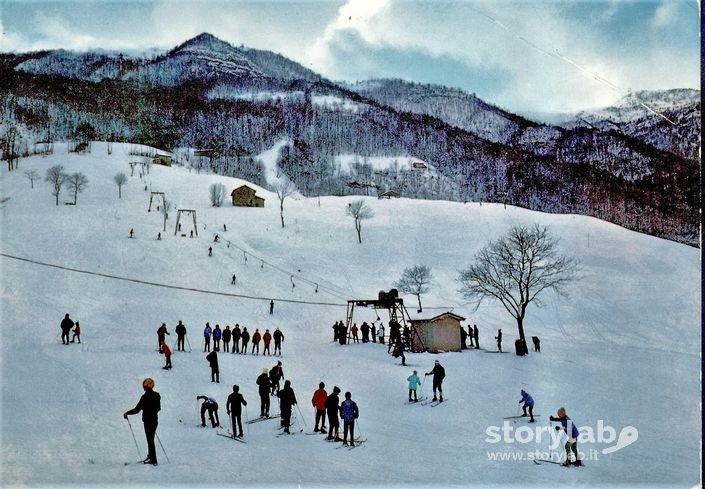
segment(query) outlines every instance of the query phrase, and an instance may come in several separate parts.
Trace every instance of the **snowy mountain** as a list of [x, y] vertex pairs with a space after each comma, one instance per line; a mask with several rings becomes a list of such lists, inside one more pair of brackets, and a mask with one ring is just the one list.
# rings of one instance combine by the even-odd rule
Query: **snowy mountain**
[[[503, 202], [549, 212], [571, 212], [595, 216], [642, 232], [697, 245], [700, 219], [699, 161], [690, 154], [698, 137], [681, 139], [676, 152], [671, 127], [656, 126], [645, 135], [583, 127], [569, 129], [535, 123], [455, 89], [397, 81], [376, 80], [349, 87], [330, 82], [293, 61], [271, 52], [235, 46], [204, 33], [156, 57], [101, 52], [77, 53], [58, 51], [0, 55], [0, 95], [4, 112], [0, 139], [19, 126], [25, 135], [19, 143], [28, 155], [37, 142], [77, 140], [90, 133], [89, 140], [133, 141], [169, 150], [181, 147], [205, 149], [210, 156], [200, 169], [261, 183], [262, 173], [253, 156], [273, 148], [281, 140], [289, 141], [278, 156], [280, 166], [305, 196], [395, 192], [406, 197], [483, 202]], [[335, 160], [343, 155], [355, 155], [360, 159], [401, 157], [422, 160], [436, 170], [438, 177], [420, 189], [414, 172], [404, 174], [359, 167], [363, 174], [355, 176], [336, 171]], [[358, 185], [360, 176], [368, 180], [363, 189]], [[693, 134], [699, 121], [688, 126]]]
[[[155, 165], [131, 176], [129, 162], [146, 161], [139, 145], [92, 143], [91, 153], [68, 152], [68, 144], [55, 143], [53, 154], [22, 157], [18, 171], [3, 171], [0, 180], [0, 352], [2, 356], [0, 483], [3, 487], [201, 486], [348, 487], [610, 487], [616, 485], [694, 487], [700, 478], [700, 332], [699, 249], [633, 232], [592, 217], [541, 213], [507, 205], [350, 196], [311, 198], [291, 196], [284, 203], [285, 228], [281, 228], [278, 197], [266, 189], [278, 172], [276, 150], [255, 154], [267, 170], [263, 186], [199, 170], [197, 160], [169, 168]], [[497, 328], [503, 329], [505, 350], [512, 351], [517, 326], [499, 304], [488, 302], [473, 311], [459, 295], [456, 277], [482, 247], [514, 225], [546, 224], [559, 240], [559, 251], [580, 259], [583, 277], [568, 288], [569, 298], [547, 293], [527, 311], [526, 335], [541, 337], [541, 352], [522, 356], [494, 353]], [[431, 267], [434, 279], [421, 301], [429, 317], [449, 310], [479, 327], [481, 349], [450, 353], [408, 353], [405, 368], [378, 343], [340, 345], [332, 341], [331, 324], [346, 317], [348, 299], [376, 298], [379, 290], [388, 290], [406, 268], [420, 263]], [[245, 425], [245, 445], [222, 436], [230, 430], [224, 402], [236, 383], [247, 401], [243, 422], [259, 415], [256, 376], [280, 360], [298, 399], [291, 436], [279, 436], [278, 419]], [[212, 383], [200, 338], [205, 323], [284, 331], [282, 358], [220, 353], [220, 383]], [[315, 417], [310, 398], [320, 382], [351, 392], [361, 411], [355, 432], [366, 441], [352, 451], [311, 434]], [[145, 441], [139, 414], [125, 421], [122, 414], [138, 402], [144, 377], [152, 377], [162, 398], [157, 443], [158, 467], [133, 464], [145, 456]], [[566, 435], [553, 431], [547, 418], [563, 405], [582, 433], [578, 445], [584, 457], [585, 468], [532, 463], [533, 456], [561, 459]], [[74, 205], [65, 187], [56, 206], [48, 182], [30, 182], [24, 172], [34, 170], [41, 176], [55, 164], [68, 173], [84, 173], [89, 183]], [[407, 404], [407, 376], [418, 369], [422, 396], [432, 396], [429, 372], [437, 359], [445, 367], [444, 402], [438, 406]], [[265, 208], [212, 207], [208, 188], [216, 182], [230, 190], [247, 183], [265, 200]], [[165, 322], [174, 345], [174, 325], [181, 319], [188, 328], [187, 352], [174, 352], [172, 370], [163, 370], [164, 357], [156, 352], [156, 329]], [[222, 429], [201, 428], [198, 394], [217, 399]], [[362, 245], [346, 212], [347, 204], [361, 197], [375, 213], [362, 226]], [[61, 345], [59, 323], [67, 312], [82, 325], [81, 344]], [[518, 415], [521, 388], [534, 397], [537, 423], [503, 417]], [[356, 324], [388, 319], [386, 311], [355, 307]], [[197, 212], [197, 236], [188, 237], [194, 221], [181, 217], [182, 233], [175, 231], [178, 208]], [[165, 223], [157, 196], [150, 211], [151, 192], [161, 192], [173, 204]], [[113, 176], [121, 171], [129, 176], [120, 199]], [[407, 306], [417, 304], [414, 296], [402, 296]]]

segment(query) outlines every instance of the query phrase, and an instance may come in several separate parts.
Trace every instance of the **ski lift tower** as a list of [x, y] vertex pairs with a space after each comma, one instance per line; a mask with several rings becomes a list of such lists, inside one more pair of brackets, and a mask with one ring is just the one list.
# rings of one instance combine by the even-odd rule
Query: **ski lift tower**
[[379, 310], [387, 310], [390, 322], [396, 322], [400, 324], [403, 329], [408, 327], [410, 331], [411, 344], [416, 343], [412, 340], [415, 338], [420, 348], [416, 351], [425, 351], [425, 346], [422, 339], [411, 322], [409, 314], [405, 306], [402, 298], [398, 297], [398, 290], [392, 289], [388, 292], [380, 291], [378, 294], [378, 299], [362, 299], [348, 300], [346, 319], [346, 333], [349, 341], [350, 330], [353, 324], [354, 311], [355, 306], [362, 307], [371, 307], [375, 309], [379, 318]]

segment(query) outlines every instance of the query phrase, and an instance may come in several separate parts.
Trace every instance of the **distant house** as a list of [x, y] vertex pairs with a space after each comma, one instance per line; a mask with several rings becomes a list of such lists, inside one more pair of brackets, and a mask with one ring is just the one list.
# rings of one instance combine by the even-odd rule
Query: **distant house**
[[414, 161], [412, 164], [412, 168], [415, 169], [426, 169], [427, 167], [427, 166], [424, 162], [420, 161]]
[[391, 190], [380, 194], [379, 198], [381, 199], [386, 198], [384, 199], [399, 198], [400, 196], [399, 192], [391, 191]]
[[453, 351], [461, 351], [461, 345], [460, 322], [466, 319], [450, 312], [446, 312], [429, 319], [411, 319], [412, 324], [419, 336], [422, 344], [419, 344], [419, 339], [415, 334], [412, 340], [412, 350], [424, 347], [433, 353]]
[[154, 155], [152, 162], [153, 164], [158, 165], [167, 166], [171, 166], [172, 164], [172, 155], [159, 154], [155, 156]]
[[265, 199], [256, 195], [256, 191], [247, 185], [243, 185], [231, 191], [232, 202], [234, 206], [247, 207], [264, 207]]
[[194, 150], [194, 157], [198, 157], [211, 158], [215, 156], [216, 152], [214, 149], [196, 149], [198, 150]]

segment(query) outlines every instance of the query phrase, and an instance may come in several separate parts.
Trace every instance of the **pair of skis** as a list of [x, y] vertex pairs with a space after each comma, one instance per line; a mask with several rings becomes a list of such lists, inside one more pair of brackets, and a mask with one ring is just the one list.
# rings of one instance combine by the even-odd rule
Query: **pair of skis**
[[435, 400], [423, 402], [420, 402], [421, 405], [424, 406], [430, 405], [432, 407], [436, 407], [443, 403], [448, 402], [448, 398], [441, 400]]
[[239, 437], [235, 437], [232, 433], [228, 433], [228, 434], [218, 432], [217, 435], [228, 438], [232, 440], [237, 441], [241, 443], [246, 444], [246, 441]]

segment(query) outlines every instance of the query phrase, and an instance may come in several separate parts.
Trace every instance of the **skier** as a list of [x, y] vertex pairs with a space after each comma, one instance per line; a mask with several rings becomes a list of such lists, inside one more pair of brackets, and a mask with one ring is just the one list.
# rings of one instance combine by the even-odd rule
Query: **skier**
[[81, 331], [79, 322], [77, 320], [75, 323], [75, 327], [73, 331], [73, 336], [70, 342], [73, 343], [78, 339], [78, 343], [80, 344], [81, 343], [80, 338]]
[[241, 337], [242, 341], [242, 345], [241, 354], [246, 354], [247, 352], [247, 348], [250, 337], [250, 333], [248, 332], [247, 327], [244, 327]]
[[211, 371], [211, 382], [219, 383], [219, 369], [217, 351], [213, 350], [215, 351], [210, 352], [206, 357], [210, 365]]
[[540, 340], [538, 336], [532, 336], [532, 339], [535, 353], [536, 352], [540, 352]]
[[412, 402], [412, 393], [413, 395], [413, 402], [418, 402], [417, 391], [418, 386], [421, 384], [421, 381], [417, 374], [418, 374], [417, 370], [413, 370], [413, 374], [407, 377], [408, 385], [409, 393], [408, 391], [409, 402]]
[[257, 327], [252, 337], [252, 348], [251, 353], [254, 354], [255, 350], [257, 351], [257, 355], [259, 355], [259, 343], [261, 339], [261, 333], [260, 333], [258, 328]]
[[277, 393], [277, 397], [279, 397], [280, 403], [280, 410], [282, 419], [281, 424], [284, 428], [284, 433], [290, 434], [290, 430], [292, 410], [293, 406], [297, 404], [295, 394], [291, 386], [290, 380], [286, 380], [283, 388]]
[[[336, 386], [335, 386], [332, 393], [327, 398], [325, 403], [329, 424], [329, 431], [326, 440], [330, 440], [341, 441], [339, 434], [339, 422], [338, 418], [339, 406], [339, 399], [338, 394], [340, 393], [340, 389]], [[334, 432], [336, 436], [332, 436]]]
[[204, 338], [204, 352], [209, 352], [210, 350], [210, 342], [212, 331], [212, 330], [208, 322], [207, 322], [203, 332]]
[[170, 335], [164, 322], [160, 326], [157, 331], [158, 339], [158, 343], [159, 351], [161, 352], [162, 345], [165, 343], [165, 335]]
[[354, 343], [359, 343], [358, 332], [358, 327], [356, 323], [354, 323], [351, 329], [352, 336]]
[[[401, 338], [397, 338], [396, 343], [394, 346], [393, 355], [393, 357], [397, 358], [401, 356], [402, 361], [402, 365], [406, 365], [405, 363], [404, 346], [402, 342]], [[391, 339], [390, 337], [390, 341], [391, 343]]]
[[462, 326], [460, 326], [461, 344], [461, 349], [467, 349], [467, 343], [466, 345], [467, 339], [467, 334]]
[[390, 332], [388, 344], [388, 353], [396, 346], [397, 340], [400, 340], [401, 336], [401, 325], [396, 321], [389, 321]]
[[267, 368], [263, 368], [261, 374], [257, 377], [256, 382], [258, 386], [258, 391], [260, 398], [260, 417], [269, 417], [270, 401], [270, 389], [271, 387]]
[[[436, 360], [433, 369], [429, 372], [425, 374], [427, 376], [433, 374], [433, 392], [434, 394], [433, 401], [438, 401], [443, 402], [442, 382], [445, 376], [445, 371], [438, 360]], [[440, 394], [440, 398], [437, 399], [436, 393], [437, 389]]]
[[[576, 466], [581, 466], [582, 464], [578, 454], [577, 441], [579, 435], [579, 431], [577, 427], [567, 415], [564, 407], [560, 407], [557, 412], [557, 417], [550, 416], [550, 421], [560, 422], [562, 427], [568, 436], [568, 440], [565, 445], [566, 455], [566, 460], [563, 465], [567, 466], [571, 465], [571, 450], [575, 456], [575, 462], [572, 463]], [[556, 426], [556, 431], [560, 431], [560, 427]]]
[[69, 313], [65, 314], [65, 318], [61, 321], [60, 326], [62, 332], [61, 336], [62, 340], [62, 344], [69, 345], [69, 334], [71, 330], [74, 326], [74, 322], [69, 318]]
[[[227, 414], [232, 416], [233, 437], [243, 438], [243, 431], [241, 418], [242, 410], [242, 405], [246, 406], [247, 403], [243, 396], [239, 392], [239, 385], [232, 385], [233, 392], [228, 396], [226, 406]], [[239, 434], [237, 433], [239, 428]]]
[[[316, 409], [315, 420], [315, 425], [314, 432], [326, 433], [325, 421], [326, 409], [325, 403], [328, 396], [325, 390], [325, 384], [320, 381], [319, 387], [314, 393], [312, 399], [312, 406]], [[319, 420], [321, 427], [319, 431]]]
[[360, 330], [362, 334], [362, 342], [364, 343], [368, 343], [369, 341], [369, 336], [370, 328], [366, 321], [364, 322], [363, 322], [360, 328]]
[[262, 338], [264, 346], [263, 355], [266, 354], [270, 356], [271, 356], [270, 344], [272, 339], [272, 335], [267, 328]]
[[236, 279], [236, 274], [233, 274], [232, 279], [232, 285], [236, 285], [237, 280]]
[[198, 399], [204, 399], [200, 410], [201, 422], [201, 426], [206, 427], [205, 416], [207, 410], [209, 417], [212, 427], [215, 428], [219, 426], [218, 407], [218, 403], [212, 398], [204, 395], [200, 395], [195, 398]]
[[337, 337], [338, 335], [338, 340], [340, 345], [345, 345], [347, 341], [347, 326], [341, 321], [339, 321], [338, 332]]
[[502, 338], [502, 330], [500, 329], [498, 329], [498, 333], [496, 337], [495, 338], [497, 341], [497, 345], [499, 353], [500, 352], [502, 352], [502, 346], [501, 348]]
[[175, 331], [177, 335], [177, 351], [184, 351], [184, 342], [187, 331], [185, 326], [180, 319], [175, 327]]
[[283, 334], [277, 326], [273, 334], [274, 344], [274, 354], [276, 355], [278, 350], [278, 353], [280, 357], [281, 355], [281, 344], [284, 339], [284, 335]]
[[269, 313], [270, 315], [273, 314], [274, 304], [273, 300], [270, 300]]
[[524, 403], [522, 407], [523, 409], [523, 416], [527, 416], [527, 407], [529, 412], [530, 420], [531, 423], [535, 422], [533, 414], [534, 401], [531, 395], [530, 395], [522, 389], [520, 393], [521, 395], [521, 399], [518, 403]]
[[209, 257], [212, 256], [212, 248], [213, 247], [209, 246], [208, 251], [208, 255]]
[[235, 327], [234, 327], [232, 332], [233, 346], [232, 353], [240, 353], [240, 347], [239, 345], [241, 336], [242, 336], [241, 330], [238, 323], [236, 323]]
[[172, 368], [171, 357], [172, 353], [167, 343], [166, 342], [162, 344], [161, 353], [165, 354], [165, 360], [166, 362], [164, 367], [162, 368], [167, 370]]
[[132, 227], [129, 233], [130, 234], [130, 238], [134, 238], [134, 230]]
[[142, 410], [142, 418], [148, 449], [148, 453], [147, 458], [143, 460], [143, 463], [157, 465], [157, 460], [154, 440], [158, 424], [158, 413], [160, 410], [160, 403], [161, 399], [159, 393], [153, 390], [155, 385], [153, 379], [149, 378], [144, 378], [142, 385], [145, 392], [141, 397], [137, 405], [132, 409], [125, 412], [122, 417], [127, 420], [129, 415], [136, 414]]
[[380, 344], [384, 344], [385, 330], [385, 328], [383, 324], [381, 322], [380, 325], [377, 331], [378, 333], [379, 342]]
[[473, 339], [474, 337], [473, 330], [472, 326], [468, 325], [467, 330], [467, 337], [469, 340], [469, 346], [470, 348], [474, 348], [474, 344]]
[[229, 352], [230, 350], [230, 342], [232, 334], [229, 325], [226, 325], [225, 329], [222, 334], [223, 346], [223, 351], [225, 352]]
[[337, 320], [332, 327], [333, 331], [333, 342], [339, 341], [338, 340], [339, 324]]
[[351, 394], [349, 391], [345, 393], [345, 401], [343, 401], [340, 407], [340, 416], [343, 420], [344, 432], [343, 445], [348, 445], [347, 440], [347, 434], [350, 433], [350, 446], [354, 446], [354, 425], [355, 421], [359, 416], [359, 412], [357, 404], [351, 399]]
[[377, 342], [377, 337], [376, 326], [374, 322], [373, 322], [370, 328], [370, 332], [373, 344]]
[[280, 388], [279, 386], [280, 380], [284, 377], [282, 365], [282, 361], [278, 361], [278, 363], [269, 370], [269, 377], [271, 389], [271, 394], [273, 395], [279, 392]]
[[222, 331], [219, 326], [219, 324], [216, 324], [214, 330], [213, 328], [212, 334], [214, 346], [214, 351], [219, 351], [220, 341], [222, 337]]
[[479, 330], [476, 324], [474, 326], [473, 336], [474, 334], [475, 349], [480, 349], [479, 340]]

